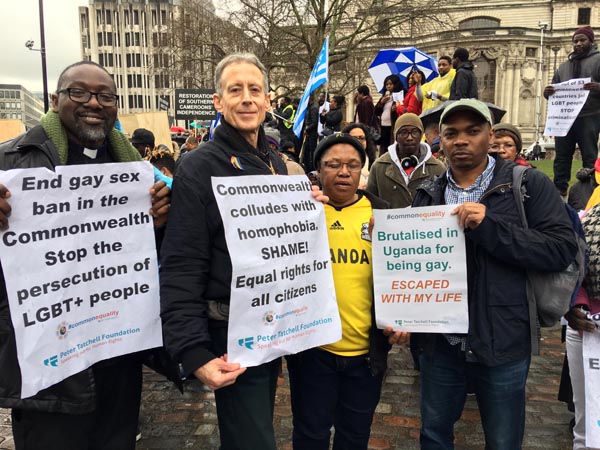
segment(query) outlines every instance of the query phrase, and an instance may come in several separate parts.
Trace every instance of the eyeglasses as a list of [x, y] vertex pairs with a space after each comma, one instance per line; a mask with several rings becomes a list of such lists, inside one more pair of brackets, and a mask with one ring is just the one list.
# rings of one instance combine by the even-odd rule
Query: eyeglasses
[[413, 138], [419, 138], [422, 134], [420, 130], [416, 128], [411, 129], [413, 130], [400, 129], [397, 133], [397, 136], [404, 138], [408, 137], [409, 133]]
[[328, 161], [323, 161], [322, 163], [324, 167], [328, 170], [336, 171], [341, 170], [345, 165], [350, 172], [360, 172], [362, 168], [362, 163], [357, 161], [353, 161], [348, 163], [343, 163], [339, 161], [335, 160]]
[[494, 144], [490, 145], [490, 149], [498, 151], [501, 147], [504, 148], [506, 150], [511, 150], [515, 148], [516, 146], [513, 144], [507, 143], [503, 143], [505, 144]]
[[68, 88], [57, 91], [58, 95], [59, 94], [66, 92], [71, 100], [77, 103], [86, 103], [90, 101], [92, 96], [95, 96], [98, 102], [101, 106], [110, 107], [115, 107], [118, 103], [118, 96], [114, 94], [106, 93], [100, 93], [88, 91], [82, 89], [76, 88]]

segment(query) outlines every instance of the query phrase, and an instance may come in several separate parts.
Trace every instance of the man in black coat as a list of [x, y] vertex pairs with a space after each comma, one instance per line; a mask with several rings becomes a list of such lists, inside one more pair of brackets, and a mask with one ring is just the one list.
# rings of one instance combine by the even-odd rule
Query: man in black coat
[[456, 73], [451, 85], [449, 100], [459, 100], [465, 98], [471, 98], [478, 99], [477, 78], [474, 72], [474, 66], [469, 60], [469, 53], [467, 49], [463, 48], [457, 48], [453, 54], [452, 63], [453, 68], [456, 69]]

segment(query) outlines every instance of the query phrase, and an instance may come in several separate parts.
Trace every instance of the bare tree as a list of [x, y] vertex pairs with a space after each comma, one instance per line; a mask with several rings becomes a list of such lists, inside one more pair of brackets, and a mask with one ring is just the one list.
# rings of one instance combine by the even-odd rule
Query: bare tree
[[278, 89], [288, 95], [299, 93], [305, 88], [302, 84], [308, 77], [326, 36], [330, 37], [330, 86], [340, 93], [347, 93], [368, 79], [367, 67], [378, 49], [412, 44], [413, 39], [448, 26], [450, 18], [444, 12], [448, 2], [441, 0], [234, 0], [225, 0], [221, 9], [228, 18], [228, 22], [243, 30], [246, 35], [258, 44], [256, 49], [261, 60], [269, 70], [272, 90]]

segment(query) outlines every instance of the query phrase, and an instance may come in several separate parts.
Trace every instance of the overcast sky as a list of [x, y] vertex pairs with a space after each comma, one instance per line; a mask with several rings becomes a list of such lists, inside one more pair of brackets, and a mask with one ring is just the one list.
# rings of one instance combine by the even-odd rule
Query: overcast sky
[[[2, 46], [0, 53], [0, 84], [21, 84], [27, 89], [33, 92], [43, 91], [41, 60], [40, 52], [28, 50], [25, 46], [25, 42], [30, 39], [35, 41], [34, 48], [40, 49], [39, 0], [0, 0], [0, 17], [2, 21], [0, 28], [0, 42]], [[88, 0], [44, 0], [44, 16], [46, 48], [46, 60], [48, 76], [48, 88], [50, 93], [55, 90], [58, 76], [66, 66], [81, 59], [79, 37], [78, 6], [88, 6]]]

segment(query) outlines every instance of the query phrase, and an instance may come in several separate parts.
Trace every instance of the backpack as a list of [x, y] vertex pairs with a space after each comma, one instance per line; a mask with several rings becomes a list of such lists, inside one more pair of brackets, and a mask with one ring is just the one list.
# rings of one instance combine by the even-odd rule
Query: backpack
[[[587, 247], [578, 215], [570, 205], [565, 204], [566, 211], [571, 221], [578, 248], [576, 257], [567, 268], [559, 272], [550, 272], [527, 270], [527, 293], [529, 308], [531, 333], [533, 342], [533, 336], [537, 334], [537, 326], [546, 327], [554, 326], [569, 309], [585, 276]], [[523, 184], [523, 177], [528, 167], [517, 165], [513, 167], [513, 183], [512, 188], [519, 214], [523, 227], [527, 229], [528, 225], [523, 201], [526, 195], [526, 188]], [[534, 354], [539, 354], [539, 344], [536, 340], [533, 350]]]

